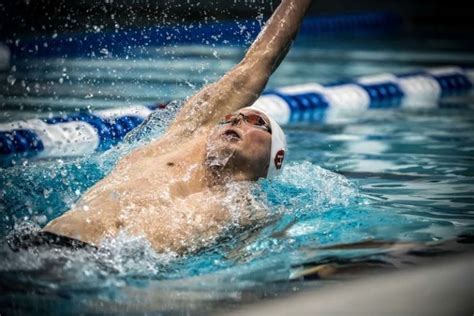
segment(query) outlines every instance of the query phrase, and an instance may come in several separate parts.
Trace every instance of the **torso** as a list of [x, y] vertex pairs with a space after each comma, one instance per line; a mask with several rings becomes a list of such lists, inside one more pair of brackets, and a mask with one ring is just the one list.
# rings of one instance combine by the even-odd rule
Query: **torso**
[[145, 236], [156, 251], [174, 251], [181, 252], [200, 248], [203, 244], [211, 242], [235, 220], [235, 216], [223, 203], [227, 191], [222, 187], [209, 187], [204, 180], [202, 166], [205, 153], [206, 133], [202, 133], [178, 145], [165, 140], [153, 143], [137, 150], [122, 159], [111, 173], [95, 185], [67, 212], [47, 225], [43, 230], [84, 241], [99, 246], [105, 238], [113, 238], [121, 231], [134, 236]]

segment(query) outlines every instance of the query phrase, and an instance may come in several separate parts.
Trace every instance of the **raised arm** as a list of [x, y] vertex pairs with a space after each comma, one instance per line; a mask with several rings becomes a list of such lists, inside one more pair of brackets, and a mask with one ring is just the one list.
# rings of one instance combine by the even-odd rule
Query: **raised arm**
[[216, 82], [205, 87], [187, 101], [178, 114], [176, 119], [167, 132], [176, 136], [188, 136], [201, 127], [205, 127], [216, 123], [226, 114], [250, 105], [255, 101], [263, 90], [270, 76], [286, 55], [292, 42], [296, 35], [302, 20], [311, 3], [311, 0], [283, 0], [280, 4], [247, 52], [243, 60]]

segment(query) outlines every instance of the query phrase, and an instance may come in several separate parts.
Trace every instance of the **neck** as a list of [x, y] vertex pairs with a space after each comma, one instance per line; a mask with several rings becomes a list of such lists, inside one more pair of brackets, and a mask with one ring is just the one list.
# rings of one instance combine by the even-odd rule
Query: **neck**
[[191, 159], [188, 159], [188, 166], [189, 170], [185, 176], [189, 185], [193, 187], [202, 189], [206, 188], [219, 190], [221, 188], [233, 178], [231, 173], [225, 165], [224, 166], [213, 164], [211, 159], [209, 158], [206, 146], [206, 138], [201, 139], [203, 140], [195, 141], [192, 150], [186, 154]]

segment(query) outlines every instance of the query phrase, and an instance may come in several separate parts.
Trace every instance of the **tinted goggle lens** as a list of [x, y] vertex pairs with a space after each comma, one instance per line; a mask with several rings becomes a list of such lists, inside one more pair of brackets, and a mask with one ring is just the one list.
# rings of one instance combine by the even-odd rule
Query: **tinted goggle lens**
[[260, 115], [251, 113], [249, 114], [244, 114], [240, 113], [237, 115], [231, 114], [227, 114], [224, 118], [224, 120], [220, 123], [222, 124], [226, 124], [230, 123], [237, 117], [241, 116], [245, 122], [255, 126], [264, 128], [265, 129], [269, 132], [271, 133], [270, 124], [265, 121]]

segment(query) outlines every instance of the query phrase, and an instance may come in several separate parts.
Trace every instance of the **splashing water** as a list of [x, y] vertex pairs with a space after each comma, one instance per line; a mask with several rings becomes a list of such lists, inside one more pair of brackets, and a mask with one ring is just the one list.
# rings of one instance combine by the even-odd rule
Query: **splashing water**
[[[263, 179], [256, 183], [229, 183], [224, 203], [232, 215], [232, 222], [227, 234], [220, 236], [220, 242], [198, 252], [182, 257], [173, 252], [161, 253], [154, 252], [147, 240], [142, 237], [134, 237], [122, 232], [115, 238], [105, 240], [100, 250], [96, 252], [49, 249], [24, 250], [14, 253], [4, 246], [0, 267], [3, 274], [12, 270], [33, 271], [40, 276], [35, 282], [62, 285], [68, 284], [85, 288], [96, 287], [104, 278], [110, 281], [103, 287], [113, 285], [120, 286], [130, 278], [172, 279], [188, 277], [232, 267], [234, 258], [246, 261], [257, 260], [260, 255], [271, 256], [293, 247], [295, 235], [276, 240], [273, 236], [287, 228], [289, 224], [303, 220], [315, 220], [339, 209], [343, 209], [358, 201], [357, 189], [345, 178], [307, 162], [295, 162], [288, 165], [281, 176], [271, 181]], [[118, 159], [134, 148], [159, 136], [176, 112], [177, 107], [170, 107], [169, 111], [157, 112], [128, 136], [125, 143], [106, 152], [78, 159], [33, 162], [28, 167], [18, 166], [4, 170], [1, 177], [6, 186], [2, 189], [4, 200], [2, 211], [5, 215], [2, 221], [3, 232], [21, 234], [34, 233], [48, 221], [69, 209], [86, 189], [104, 176], [111, 170]], [[238, 225], [242, 210], [239, 206], [242, 190], [252, 191], [250, 221], [254, 225], [238, 232], [230, 228]], [[47, 271], [51, 262], [56, 262], [54, 271]], [[208, 265], [210, 259], [214, 264]]]
[[[451, 102], [459, 109], [436, 109], [419, 112], [402, 111], [369, 112], [366, 117], [347, 125], [287, 126], [291, 162], [273, 182], [263, 179], [256, 183], [230, 183], [225, 202], [233, 217], [230, 225], [221, 238], [199, 251], [182, 256], [171, 252], [156, 253], [144, 238], [120, 233], [116, 238], [106, 240], [99, 251], [37, 248], [14, 253], [3, 242], [0, 248], [0, 285], [15, 294], [22, 303], [34, 301], [31, 292], [41, 293], [39, 305], [46, 309], [44, 301], [50, 298], [56, 307], [61, 301], [68, 312], [72, 310], [71, 302], [90, 308], [98, 308], [112, 302], [120, 302], [117, 314], [125, 304], [150, 307], [156, 301], [167, 307], [173, 299], [176, 306], [197, 297], [206, 305], [215, 300], [242, 302], [246, 290], [255, 286], [274, 288], [275, 284], [266, 282], [291, 279], [292, 269], [306, 264], [326, 262], [344, 257], [355, 258], [368, 252], [328, 251], [323, 247], [375, 239], [425, 242], [447, 239], [473, 229], [472, 202], [472, 161], [474, 145], [469, 133], [474, 125], [468, 101]], [[243, 52], [234, 48], [191, 46], [141, 49], [134, 58], [92, 60], [88, 59], [38, 60], [18, 64], [18, 69], [7, 76], [5, 91], [11, 108], [40, 102], [35, 82], [38, 73], [65, 75], [46, 97], [47, 110], [59, 111], [93, 107], [125, 105], [131, 101], [143, 104], [191, 95], [204, 84], [216, 79], [237, 62]], [[0, 171], [0, 221], [2, 241], [9, 234], [27, 234], [38, 230], [49, 221], [69, 209], [86, 190], [111, 171], [119, 159], [138, 146], [159, 137], [176, 113], [177, 104], [167, 112], [157, 112], [141, 126], [128, 135], [125, 142], [106, 152], [68, 160], [31, 161]], [[295, 47], [269, 83], [269, 88], [308, 82], [322, 82], [372, 73], [416, 71], [427, 64], [414, 62], [408, 53], [400, 57], [400, 42], [382, 47], [388, 52], [383, 63], [367, 50], [375, 47], [363, 43], [359, 51], [353, 50], [354, 41], [338, 41], [329, 55], [323, 46], [318, 48]], [[253, 225], [239, 231], [239, 192], [242, 188], [252, 191]], [[30, 106], [30, 112], [4, 111], [2, 120], [37, 117]], [[435, 63], [463, 59], [451, 53]], [[376, 259], [383, 260], [380, 249], [371, 249]], [[21, 85], [19, 95], [9, 87]], [[286, 285], [293, 290], [294, 282], [277, 282]], [[236, 36], [246, 36], [247, 31], [243, 28]], [[352, 180], [346, 178], [327, 169], [338, 171]], [[219, 53], [219, 62], [215, 62], [215, 50]], [[90, 92], [95, 96], [91, 99], [84, 99]], [[416, 52], [425, 57], [427, 51]], [[39, 91], [45, 91], [41, 82]]]
[[222, 150], [218, 145], [208, 142], [206, 152], [206, 165], [214, 172], [218, 173], [223, 171], [227, 165], [229, 161], [235, 154], [235, 149], [224, 148], [226, 149]]

